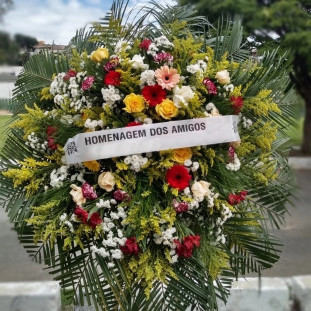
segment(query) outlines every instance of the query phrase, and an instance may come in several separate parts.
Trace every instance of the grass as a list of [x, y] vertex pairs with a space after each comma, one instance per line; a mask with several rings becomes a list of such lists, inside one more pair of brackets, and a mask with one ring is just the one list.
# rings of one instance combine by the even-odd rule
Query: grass
[[12, 117], [9, 115], [0, 115], [0, 150], [1, 150], [4, 144], [6, 138], [6, 134], [4, 133], [6, 128], [6, 122]]

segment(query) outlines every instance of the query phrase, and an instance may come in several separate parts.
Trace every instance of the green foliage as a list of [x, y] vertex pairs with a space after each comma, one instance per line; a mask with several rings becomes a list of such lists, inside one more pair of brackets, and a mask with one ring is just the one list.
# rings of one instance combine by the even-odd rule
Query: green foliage
[[[292, 117], [292, 91], [286, 75], [288, 66], [287, 55], [282, 55], [275, 51], [268, 53], [260, 65], [247, 61], [248, 53], [243, 47], [241, 23], [237, 21], [232, 24], [220, 24], [215, 37], [208, 37], [207, 30], [211, 26], [204, 18], [192, 16], [193, 12], [189, 7], [165, 7], [153, 2], [145, 8], [144, 18], [151, 13], [158, 24], [144, 25], [141, 18], [124, 27], [124, 19], [128, 1], [115, 1], [111, 12], [93, 32], [87, 33], [81, 31], [72, 41], [77, 48], [68, 52], [79, 64], [81, 52], [87, 54], [103, 40], [110, 39], [111, 45], [121, 35], [129, 39], [138, 31], [142, 36], [153, 37], [160, 33], [159, 26], [170, 39], [180, 34], [180, 41], [189, 46], [189, 55], [178, 54], [180, 65], [192, 53], [191, 47], [200, 44], [211, 60], [210, 74], [216, 74], [211, 65], [218, 63], [217, 70], [229, 68], [238, 78], [237, 94], [242, 90], [245, 101], [242, 114], [253, 121], [253, 127], [247, 130], [240, 126], [241, 136], [246, 138], [237, 149], [242, 161], [242, 170], [230, 174], [225, 167], [228, 150], [216, 155], [214, 146], [210, 148], [200, 147], [194, 149], [194, 154], [204, 157], [204, 163], [200, 164], [200, 173], [208, 178], [222, 198], [227, 198], [228, 194], [238, 190], [249, 189], [251, 198], [237, 208], [229, 207], [235, 216], [223, 227], [229, 239], [229, 247], [220, 249], [201, 241], [208, 247], [197, 250], [198, 256], [182, 260], [174, 269], [168, 264], [170, 253], [158, 253], [156, 259], [151, 257], [151, 252], [144, 252], [141, 256], [129, 258], [130, 269], [126, 270], [120, 261], [114, 260], [115, 266], [111, 268], [105, 258], [91, 251], [90, 247], [100, 243], [100, 231], [93, 235], [89, 234], [90, 227], [82, 223], [73, 234], [65, 226], [57, 227], [55, 221], [67, 208], [66, 198], [69, 191], [69, 183], [60, 189], [51, 189], [45, 192], [41, 189], [29, 198], [25, 198], [24, 188], [18, 185], [25, 179], [16, 179], [17, 183], [13, 190], [14, 179], [0, 175], [0, 199], [15, 227], [26, 250], [35, 261], [46, 264], [50, 272], [61, 284], [66, 301], [78, 304], [93, 304], [96, 310], [123, 310], [127, 311], [144, 310], [156, 311], [169, 310], [186, 310], [189, 305], [200, 310], [217, 310], [217, 298], [225, 301], [234, 276], [270, 268], [278, 259], [281, 245], [268, 234], [266, 223], [270, 222], [278, 228], [283, 224], [286, 211], [285, 205], [291, 192], [290, 171], [284, 156], [288, 150], [283, 146], [286, 141], [282, 132]], [[128, 236], [134, 232], [133, 228], [139, 228], [142, 248], [152, 232], [160, 232], [163, 224], [170, 228], [175, 220], [179, 236], [191, 235], [191, 230], [203, 230], [202, 235], [208, 238], [209, 222], [199, 228], [187, 228], [185, 219], [177, 218], [174, 208], [160, 205], [162, 198], [156, 197], [154, 189], [163, 189], [169, 199], [180, 198], [177, 189], [172, 192], [168, 185], [158, 182], [161, 171], [173, 165], [169, 152], [161, 152], [159, 161], [148, 160], [146, 167], [153, 180], [144, 176], [137, 182], [134, 174], [124, 174], [129, 169], [125, 164], [112, 159], [119, 176], [116, 181], [120, 190], [125, 185], [130, 188], [136, 187], [135, 196], [130, 204]], [[59, 57], [57, 62], [49, 53], [31, 57], [18, 81], [14, 97], [14, 123], [18, 113], [29, 113], [41, 117], [40, 122], [46, 121], [36, 107], [35, 102], [42, 107], [51, 100], [40, 91], [50, 85], [53, 73], [66, 72], [70, 67], [66, 57]], [[27, 179], [32, 178], [36, 172], [39, 159], [34, 159], [35, 163], [24, 163], [25, 159], [34, 156], [22, 138], [26, 133], [16, 126], [7, 133], [8, 141], [1, 154], [1, 164], [14, 176], [21, 172], [13, 171], [19, 162], [28, 171]], [[84, 118], [99, 114], [103, 122], [115, 126], [126, 123], [112, 113], [106, 105], [105, 110], [84, 109]], [[18, 123], [27, 133], [35, 126], [30, 118], [22, 117]], [[225, 199], [216, 199], [214, 210], [205, 210], [206, 215], [217, 214], [222, 204], [229, 206]], [[76, 130], [74, 125], [69, 128], [59, 125], [64, 141]], [[137, 84], [137, 77], [132, 77], [128, 71], [126, 77], [132, 80], [133, 85]], [[247, 136], [253, 129], [258, 136], [251, 140]], [[184, 40], [184, 35], [190, 32], [194, 34], [190, 41]], [[228, 67], [231, 60], [246, 62], [241, 65], [234, 63]], [[204, 99], [198, 99], [197, 103], [191, 101], [190, 106], [196, 110], [196, 104]], [[62, 153], [59, 149], [56, 156], [59, 165]], [[153, 182], [153, 187], [150, 191], [146, 191], [146, 185]], [[150, 205], [157, 211], [156, 215], [150, 209]], [[177, 19], [183, 21], [179, 29]], [[209, 45], [215, 50], [213, 56]], [[269, 161], [271, 155], [276, 161]], [[57, 162], [51, 158], [46, 161]], [[32, 244], [35, 237], [37, 244]], [[247, 99], [255, 96], [255, 100]]]

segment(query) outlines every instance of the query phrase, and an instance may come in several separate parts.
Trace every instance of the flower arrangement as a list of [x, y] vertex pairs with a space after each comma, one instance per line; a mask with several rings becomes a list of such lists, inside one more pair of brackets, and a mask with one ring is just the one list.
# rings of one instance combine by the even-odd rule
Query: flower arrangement
[[[232, 275], [245, 272], [245, 263], [255, 271], [270, 267], [278, 258], [274, 244], [261, 223], [265, 215], [260, 196], [272, 184], [280, 178], [279, 163], [274, 154], [278, 128], [272, 117], [281, 113], [271, 91], [263, 87], [256, 92], [250, 92], [260, 66], [247, 60], [239, 63], [229, 59], [225, 52], [219, 60], [211, 47], [203, 48], [203, 44], [189, 33], [184, 38], [162, 36], [151, 38], [137, 38], [131, 42], [119, 41], [113, 46], [98, 47], [92, 53], [72, 51], [66, 71], [55, 72], [49, 84], [42, 87], [34, 102], [30, 102], [12, 124], [13, 131], [23, 139], [27, 154], [23, 159], [9, 165], [2, 173], [5, 180], [11, 180], [14, 186], [21, 190], [29, 203], [27, 211], [23, 216], [27, 223], [26, 228], [31, 228], [34, 241], [50, 251], [57, 247], [63, 261], [63, 287], [73, 286], [82, 296], [82, 288], [90, 288], [95, 294], [93, 300], [105, 305], [104, 285], [108, 292], [122, 291], [136, 286], [143, 291], [147, 300], [154, 300], [160, 284], [165, 284], [168, 291], [174, 286], [182, 291], [190, 284], [190, 294], [175, 296], [175, 302], [181, 311], [198, 299], [209, 299], [205, 306], [212, 308], [211, 298], [200, 296], [201, 288], [216, 288], [224, 293], [219, 277], [230, 270]], [[64, 148], [67, 140], [78, 134], [118, 128], [146, 128], [151, 124], [198, 118], [217, 118], [228, 115], [238, 116], [238, 129], [241, 139], [227, 143], [186, 147], [88, 161], [67, 165]], [[71, 283], [70, 261], [85, 260], [77, 272], [82, 280]], [[173, 302], [171, 295], [162, 294], [161, 299]], [[88, 271], [92, 271], [93, 285], [88, 284]], [[123, 271], [115, 279], [116, 271]], [[196, 135], [195, 131], [188, 130], [191, 135]], [[57, 264], [51, 259], [50, 266]], [[165, 133], [159, 139], [166, 139]]]

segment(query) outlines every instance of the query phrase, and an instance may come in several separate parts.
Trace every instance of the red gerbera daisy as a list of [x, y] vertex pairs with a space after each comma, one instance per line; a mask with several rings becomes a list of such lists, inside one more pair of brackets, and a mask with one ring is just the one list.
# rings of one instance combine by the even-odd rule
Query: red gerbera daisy
[[142, 90], [142, 94], [145, 99], [148, 103], [150, 107], [154, 107], [158, 104], [160, 104], [166, 97], [166, 91], [160, 86], [156, 84], [157, 85], [145, 86]]
[[121, 73], [113, 70], [111, 70], [105, 75], [104, 82], [107, 85], [111, 85], [116, 86], [120, 85], [120, 81]]
[[243, 106], [243, 98], [240, 96], [232, 96], [230, 99], [231, 103], [232, 101], [232, 106], [236, 114], [239, 114], [241, 110], [241, 109]]
[[175, 165], [167, 171], [166, 176], [166, 180], [170, 186], [179, 190], [182, 190], [189, 186], [189, 183], [191, 179], [191, 176], [188, 171], [184, 166], [180, 165]]

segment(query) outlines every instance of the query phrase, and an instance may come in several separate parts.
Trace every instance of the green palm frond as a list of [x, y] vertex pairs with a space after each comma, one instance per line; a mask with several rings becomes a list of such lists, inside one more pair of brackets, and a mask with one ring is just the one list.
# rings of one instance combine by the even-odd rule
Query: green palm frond
[[68, 45], [67, 52], [68, 53], [70, 53], [71, 49], [73, 48], [80, 54], [85, 51], [90, 54], [93, 51], [98, 47], [98, 43], [94, 42], [91, 42], [90, 38], [92, 37], [93, 33], [93, 29], [86, 30], [86, 28], [82, 28], [79, 30], [77, 30], [76, 34], [70, 41]]
[[[25, 221], [32, 216], [31, 207], [40, 205], [54, 194], [52, 189], [43, 195], [43, 189], [29, 199], [25, 197], [25, 193], [22, 187], [14, 187], [11, 180], [0, 174], [0, 200], [19, 234], [20, 241], [34, 261], [45, 264], [50, 272], [60, 283], [68, 300], [81, 305], [92, 304], [96, 310], [151, 311], [179, 311], [188, 309], [194, 310], [217, 310], [217, 300], [226, 300], [233, 278], [251, 272], [259, 272], [270, 267], [278, 260], [281, 246], [277, 240], [268, 234], [268, 223], [278, 228], [283, 224], [287, 209], [286, 204], [293, 189], [289, 167], [285, 157], [288, 147], [285, 130], [295, 116], [295, 96], [288, 79], [287, 72], [290, 55], [274, 51], [267, 53], [254, 71], [243, 70], [242, 66], [236, 69], [237, 83], [246, 87], [250, 81], [255, 82], [248, 87], [246, 96], [253, 96], [265, 87], [272, 90], [271, 97], [276, 100], [283, 114], [270, 113], [266, 118], [279, 126], [278, 140], [272, 144], [271, 154], [275, 160], [275, 170], [279, 171], [278, 178], [269, 185], [254, 186], [254, 181], [248, 175], [237, 172], [229, 179], [224, 172], [224, 163], [216, 162], [209, 170], [210, 182], [218, 188], [238, 188], [243, 183], [249, 185], [250, 193], [254, 200], [249, 200], [245, 209], [226, 223], [225, 230], [228, 235], [231, 248], [225, 250], [232, 258], [229, 267], [220, 271], [220, 276], [214, 280], [208, 273], [204, 265], [200, 260], [193, 258], [182, 261], [182, 265], [176, 265], [176, 279], [167, 276], [166, 285], [156, 280], [147, 300], [142, 284], [130, 282], [125, 269], [119, 261], [115, 260], [113, 268], [109, 268], [106, 259], [91, 252], [90, 247], [97, 244], [92, 240], [83, 239], [84, 250], [72, 242], [70, 252], [64, 248], [66, 241], [58, 236], [55, 246], [41, 240], [33, 244], [34, 228]], [[177, 21], [185, 22], [184, 32], [190, 31], [196, 39], [203, 43], [203, 48], [212, 47], [218, 60], [227, 52], [229, 59], [241, 62], [249, 59], [249, 52], [244, 47], [241, 22], [237, 20], [233, 24], [221, 22], [213, 38], [214, 29], [205, 17], [197, 17], [191, 7], [165, 6], [154, 1], [134, 12], [129, 20], [129, 0], [117, 0], [104, 18], [90, 30], [80, 29], [70, 43], [80, 54], [84, 51], [89, 53], [102, 43], [113, 46], [118, 39], [131, 40], [135, 37], [146, 37], [153, 38], [163, 33], [170, 37], [175, 35], [169, 25]], [[16, 84], [14, 95], [14, 112], [13, 123], [18, 113], [25, 113], [25, 105], [33, 106], [37, 99], [40, 91], [51, 84], [53, 74], [69, 71], [70, 66], [66, 56], [57, 56], [47, 53], [42, 53], [31, 58], [24, 68]], [[15, 168], [19, 166], [18, 162], [28, 157], [36, 157], [35, 151], [25, 144], [20, 130], [14, 128], [7, 131], [8, 139], [0, 155], [1, 159], [0, 168]], [[250, 166], [255, 155], [246, 164]], [[256, 121], [253, 115], [248, 115], [251, 120]]]
[[248, 49], [245, 48], [247, 42], [243, 42], [243, 28], [241, 22], [241, 20], [237, 19], [232, 22], [228, 20], [227, 22], [222, 19], [218, 20], [218, 25], [216, 33], [213, 31], [205, 41], [205, 45], [213, 48], [215, 52], [215, 58], [220, 60], [222, 56], [226, 53], [228, 53], [228, 58], [240, 62], [249, 59], [250, 54]]

